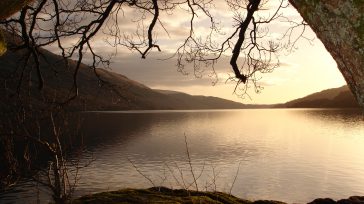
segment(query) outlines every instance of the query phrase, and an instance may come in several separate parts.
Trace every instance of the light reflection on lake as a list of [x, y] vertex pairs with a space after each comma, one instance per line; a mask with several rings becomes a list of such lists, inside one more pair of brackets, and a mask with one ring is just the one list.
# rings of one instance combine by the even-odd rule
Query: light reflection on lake
[[[186, 135], [194, 172], [198, 176], [202, 173], [198, 181], [200, 189], [214, 190], [214, 185], [212, 181], [216, 179], [217, 190], [228, 192], [237, 172], [237, 178], [231, 193], [244, 199], [271, 199], [292, 202], [306, 203], [318, 197], [344, 198], [354, 195], [364, 195], [364, 118], [360, 111], [352, 109], [347, 110], [293, 109], [289, 110], [281, 109], [265, 110], [179, 111], [94, 112], [85, 114], [84, 136], [89, 153], [93, 154], [96, 160], [88, 167], [81, 170], [81, 179], [76, 195], [82, 195], [95, 192], [131, 187], [142, 188], [152, 186], [150, 182], [137, 172], [128, 160], [129, 158], [154, 184], [175, 188], [180, 188], [191, 183], [192, 179], [187, 161], [185, 142]], [[21, 197], [21, 193], [16, 194]]]

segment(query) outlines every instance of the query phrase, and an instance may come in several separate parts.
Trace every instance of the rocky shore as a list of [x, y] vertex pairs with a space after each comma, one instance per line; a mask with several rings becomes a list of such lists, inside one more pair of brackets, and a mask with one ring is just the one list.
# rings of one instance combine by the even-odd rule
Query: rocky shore
[[347, 199], [343, 199], [336, 201], [330, 198], [322, 198], [316, 199], [308, 204], [364, 204], [364, 196], [352, 196]]
[[[140, 203], [164, 203], [199, 204], [201, 203], [208, 204], [212, 203], [217, 204], [265, 204], [285, 204], [284, 202], [269, 200], [262, 200], [252, 201], [241, 199], [225, 193], [219, 192], [206, 192], [181, 190], [174, 190], [163, 187], [154, 187], [147, 189], [125, 189], [114, 191], [98, 193], [81, 197], [73, 201], [72, 203], [79, 204], [93, 204], [122, 203], [129, 204]], [[329, 198], [322, 198], [316, 199], [308, 204], [364, 204], [364, 197], [353, 196], [347, 199], [343, 199], [336, 201]]]

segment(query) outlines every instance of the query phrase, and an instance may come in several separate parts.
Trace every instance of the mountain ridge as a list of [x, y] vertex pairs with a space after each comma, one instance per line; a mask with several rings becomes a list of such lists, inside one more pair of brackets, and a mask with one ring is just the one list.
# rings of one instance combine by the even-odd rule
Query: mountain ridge
[[354, 95], [351, 92], [347, 85], [345, 85], [340, 87], [327, 89], [314, 93], [308, 95], [297, 99], [292, 100], [282, 104], [278, 104], [273, 107], [278, 108], [359, 108], [359, 105], [355, 99]]
[[[79, 95], [76, 99], [69, 101], [68, 107], [73, 110], [154, 110], [159, 109], [163, 110], [190, 109], [230, 109], [245, 108], [244, 104], [216, 97], [202, 96], [194, 96], [180, 92], [172, 91], [175, 94], [168, 94], [150, 88], [121, 74], [99, 68], [94, 70], [82, 63], [77, 75]], [[9, 51], [0, 57], [0, 81], [7, 86], [1, 87], [0, 92], [3, 96], [15, 96], [13, 95], [27, 96], [29, 92], [31, 97], [26, 99], [31, 102], [32, 107], [42, 108], [51, 101], [61, 102], [65, 101], [72, 94], [73, 76], [76, 62], [73, 60], [64, 61], [62, 57], [44, 49], [40, 49], [42, 56], [40, 60], [40, 69], [45, 80], [43, 90], [40, 91], [36, 88], [39, 81], [32, 67], [34, 63], [30, 62], [27, 66], [22, 68], [21, 65], [25, 63], [24, 59], [27, 54], [26, 50]], [[3, 107], [10, 103], [13, 104], [16, 97], [10, 97], [3, 101]], [[10, 44], [17, 42], [10, 40]], [[66, 62], [69, 65], [67, 69]], [[108, 83], [101, 83], [105, 81]]]
[[[232, 109], [255, 108], [357, 108], [359, 106], [354, 97], [347, 86], [329, 89], [315, 93], [281, 104], [264, 105], [252, 104], [245, 104], [213, 96], [195, 96], [176, 91], [152, 89], [121, 74], [99, 68], [94, 70], [82, 63], [77, 76], [78, 79], [79, 97], [71, 101], [69, 107], [74, 110], [155, 110], [159, 109], [163, 110], [200, 109]], [[0, 93], [2, 96], [19, 95], [19, 90], [21, 90], [23, 95], [31, 95], [32, 106], [40, 108], [41, 104], [48, 104], [52, 101], [62, 102], [69, 98], [73, 84], [73, 77], [76, 61], [72, 60], [64, 61], [62, 57], [44, 49], [40, 49], [42, 56], [40, 60], [40, 69], [45, 80], [44, 90], [40, 91], [36, 88], [39, 81], [36, 74], [33, 70], [33, 62], [28, 63], [27, 67], [21, 67], [25, 62], [27, 52], [23, 50], [12, 51], [10, 50], [0, 57], [0, 82], [5, 85], [0, 88]], [[3, 107], [14, 103], [14, 98], [8, 97], [0, 102]], [[6, 41], [11, 45], [19, 43], [19, 39], [10, 35], [5, 35], [11, 39]], [[104, 80], [108, 83], [99, 83]]]

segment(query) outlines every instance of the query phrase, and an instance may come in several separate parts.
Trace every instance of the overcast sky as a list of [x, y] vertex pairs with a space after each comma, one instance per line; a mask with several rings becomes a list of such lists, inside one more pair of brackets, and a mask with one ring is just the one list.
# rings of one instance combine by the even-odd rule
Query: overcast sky
[[[187, 67], [188, 75], [184, 75], [177, 71], [176, 63], [176, 59], [164, 60], [160, 60], [170, 56], [176, 48], [189, 33], [188, 25], [189, 17], [184, 11], [175, 11], [174, 15], [161, 16], [161, 20], [168, 31], [169, 35], [158, 24], [156, 29], [157, 43], [161, 46], [162, 52], [151, 52], [146, 59], [141, 59], [139, 54], [120, 49], [112, 60], [112, 64], [110, 66], [114, 72], [120, 73], [132, 79], [140, 82], [152, 88], [174, 90], [196, 95], [206, 95], [220, 97], [245, 103], [264, 104], [277, 103], [281, 103], [304, 96], [308, 94], [330, 88], [342, 86], [345, 82], [334, 61], [321, 42], [317, 39], [313, 41], [313, 44], [306, 40], [302, 39], [297, 44], [298, 49], [291, 53], [283, 52], [280, 55], [281, 66], [271, 73], [261, 75], [262, 78], [259, 83], [264, 85], [264, 90], [260, 94], [255, 94], [252, 88], [250, 92], [251, 99], [248, 97], [242, 99], [233, 94], [235, 83], [226, 83], [227, 76], [232, 73], [231, 68], [228, 62], [228, 57], [223, 57], [216, 66], [216, 72], [218, 76], [217, 83], [213, 85], [216, 80], [216, 77], [210, 77], [211, 73], [211, 69], [206, 69], [202, 76], [197, 79], [192, 70]], [[224, 32], [231, 33], [232, 29], [233, 19], [231, 13], [221, 4], [225, 1], [217, 1], [216, 9], [212, 9], [212, 13], [221, 23]], [[269, 25], [269, 32], [271, 37], [282, 35], [290, 25], [284, 22], [276, 21]], [[125, 9], [123, 17], [119, 20], [120, 27], [126, 32], [135, 30], [135, 23], [124, 19], [126, 15], [133, 17], [133, 11]], [[115, 51], [112, 48], [105, 46], [105, 42], [101, 38], [94, 40], [94, 46], [104, 53]], [[196, 32], [204, 33], [208, 28], [208, 22], [206, 18], [197, 19]], [[284, 9], [284, 15], [298, 22], [301, 18], [297, 12], [292, 8]], [[311, 38], [315, 37], [314, 33], [309, 28], [305, 35]], [[267, 12], [273, 12], [275, 5], [267, 5]], [[268, 10], [273, 8], [273, 11]]]

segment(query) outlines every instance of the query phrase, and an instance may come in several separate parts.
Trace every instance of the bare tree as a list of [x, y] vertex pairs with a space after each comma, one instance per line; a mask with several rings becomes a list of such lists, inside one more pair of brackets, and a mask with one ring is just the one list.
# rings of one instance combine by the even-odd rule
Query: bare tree
[[[308, 24], [304, 21], [295, 22], [284, 16], [284, 9], [288, 7], [288, 0], [280, 0], [273, 4], [268, 0], [227, 0], [223, 1], [211, 0], [83, 0], [79, 1], [65, 0], [40, 0], [32, 1], [24, 0], [22, 1], [1, 1], [0, 7], [5, 7], [9, 10], [1, 9], [0, 18], [0, 25], [5, 37], [15, 43], [8, 43], [8, 49], [24, 52], [24, 63], [20, 68], [19, 82], [15, 89], [19, 94], [15, 96], [20, 104], [14, 104], [16, 116], [32, 115], [29, 107], [24, 106], [31, 99], [25, 96], [31, 95], [29, 91], [24, 91], [23, 81], [28, 80], [24, 73], [36, 73], [38, 89], [43, 90], [47, 83], [47, 78], [42, 70], [41, 61], [46, 59], [42, 52], [43, 48], [57, 48], [66, 69], [74, 68], [72, 84], [68, 98], [56, 104], [65, 104], [79, 95], [77, 77], [83, 62], [88, 62], [91, 68], [99, 79], [100, 84], [108, 84], [98, 73], [96, 68], [100, 66], [109, 67], [112, 55], [105, 55], [98, 51], [94, 43], [101, 37], [115, 50], [115, 54], [121, 49], [127, 49], [140, 54], [141, 58], [145, 58], [154, 51], [163, 51], [164, 47], [159, 42], [158, 34], [161, 29], [169, 36], [170, 32], [164, 22], [164, 18], [176, 12], [183, 12], [188, 19], [189, 29], [185, 38], [177, 48], [172, 58], [176, 58], [178, 70], [184, 73], [187, 65], [192, 65], [195, 75], [199, 75], [203, 69], [211, 69], [213, 73], [215, 64], [224, 57], [229, 57], [229, 63], [233, 74], [230, 79], [236, 82], [235, 92], [244, 97], [249, 86], [259, 93], [261, 87], [258, 81], [261, 73], [272, 72], [279, 64], [279, 52], [285, 49], [289, 50], [294, 46], [298, 39], [304, 37], [304, 32]], [[335, 23], [330, 23], [326, 14], [319, 17], [323, 23], [316, 23], [313, 17], [318, 15], [330, 8], [328, 3], [321, 3], [319, 7], [313, 6], [307, 1], [301, 1], [289, 0], [297, 9], [310, 8], [313, 15], [303, 15], [304, 19], [312, 26], [324, 43], [332, 48], [331, 53], [338, 62], [340, 69], [360, 103], [363, 104], [362, 44], [359, 37], [346, 36], [352, 32], [342, 32], [346, 35], [330, 38], [336, 27], [330, 27], [331, 32], [319, 31], [325, 25], [342, 25], [341, 21], [335, 19]], [[9, 175], [14, 174], [18, 164], [13, 154], [14, 132], [19, 125], [2, 123], [1, 141], [8, 172], [1, 175], [5, 183], [12, 183]], [[232, 13], [233, 28], [230, 34], [222, 31], [221, 24], [214, 15], [214, 11], [223, 5], [226, 10]], [[281, 38], [271, 38], [268, 25], [274, 21], [288, 22], [291, 26], [288, 30], [282, 32], [282, 36], [287, 39], [286, 44], [282, 44]], [[209, 29], [200, 34], [198, 21], [201, 17], [207, 19]], [[352, 52], [340, 52], [347, 47], [344, 39], [350, 39], [351, 45], [358, 41], [358, 48], [353, 47]], [[122, 25], [126, 22], [133, 24], [134, 32], [124, 32]], [[351, 63], [349, 55], [353, 52], [359, 59]], [[59, 149], [52, 147], [52, 151], [59, 155]], [[356, 13], [360, 13], [363, 7], [359, 5]], [[354, 2], [350, 0], [345, 3], [345, 7]], [[55, 102], [46, 95], [46, 101]], [[20, 8], [20, 12], [8, 17]], [[125, 13], [133, 13], [133, 16], [126, 16]], [[6, 110], [9, 115], [14, 112]], [[9, 7], [2, 6], [5, 2]], [[7, 100], [1, 105], [6, 106]], [[292, 34], [298, 29], [298, 34]], [[5, 83], [4, 89], [9, 89]], [[9, 5], [14, 2], [14, 7]], [[53, 103], [50, 108], [55, 108]], [[17, 122], [24, 121], [20, 118]]]
[[[73, 80], [71, 99], [75, 98], [78, 94], [77, 74], [84, 59], [91, 58], [90, 66], [95, 70], [95, 74], [100, 77], [95, 69], [99, 66], [109, 66], [111, 56], [104, 56], [98, 52], [93, 43], [99, 36], [104, 37], [111, 46], [116, 48], [121, 47], [138, 52], [143, 59], [154, 50], [160, 51], [164, 49], [158, 44], [157, 32], [158, 28], [170, 34], [163, 22], [163, 16], [168, 16], [180, 9], [189, 17], [189, 32], [185, 39], [172, 57], [176, 57], [178, 69], [183, 73], [185, 65], [192, 64], [195, 74], [202, 69], [209, 68], [214, 72], [214, 66], [219, 59], [224, 56], [230, 56], [230, 65], [234, 75], [231, 80], [236, 80], [238, 93], [244, 95], [251, 83], [256, 91], [260, 90], [256, 73], [267, 73], [279, 66], [278, 51], [285, 46], [269, 36], [268, 24], [275, 20], [285, 19], [281, 10], [289, 6], [285, 0], [280, 0], [273, 12], [267, 12], [269, 0], [227, 0], [223, 3], [234, 15], [234, 29], [232, 33], [228, 34], [221, 32], [220, 24], [212, 13], [222, 3], [210, 0], [164, 0], [160, 1], [154, 0], [139, 1], [131, 0], [85, 0], [76, 2], [68, 0], [39, 0], [22, 8], [19, 14], [0, 22], [7, 31], [21, 36], [21, 44], [11, 49], [29, 49], [29, 58], [33, 59], [38, 79], [38, 86], [41, 90], [48, 79], [44, 79], [39, 63], [41, 56], [39, 50], [43, 47], [47, 48], [56, 46], [64, 59], [76, 59], [76, 63]], [[209, 20], [210, 28], [207, 35], [200, 35], [196, 30], [198, 18], [205, 18]], [[122, 30], [120, 21], [129, 21], [135, 24], [135, 29], [133, 33], [128, 33]], [[124, 12], [132, 10], [134, 14], [133, 18], [124, 16]], [[99, 77], [102, 83], [106, 82]]]
[[[9, 101], [2, 100], [2, 113], [15, 119], [1, 125], [2, 135], [0, 139], [5, 153], [2, 159], [6, 161], [8, 171], [1, 176], [6, 179], [8, 185], [16, 181], [20, 163], [14, 153], [13, 145], [19, 143], [16, 138], [22, 141], [37, 138], [39, 128], [35, 127], [29, 128], [26, 132], [21, 126], [38, 120], [39, 116], [57, 112], [79, 95], [78, 74], [85, 59], [89, 59], [89, 65], [99, 79], [99, 84], [109, 84], [98, 73], [96, 68], [100, 66], [109, 67], [111, 56], [106, 56], [99, 52], [94, 44], [99, 37], [103, 37], [110, 46], [116, 49], [127, 49], [139, 53], [141, 58], [145, 58], [154, 51], [162, 51], [163, 47], [159, 45], [157, 35], [159, 29], [168, 34], [169, 32], [163, 21], [163, 16], [169, 16], [175, 12], [182, 12], [188, 16], [189, 22], [189, 31], [185, 39], [179, 46], [173, 56], [177, 59], [178, 68], [182, 73], [186, 64], [192, 64], [195, 74], [209, 67], [214, 73], [214, 66], [218, 60], [225, 56], [230, 56], [230, 64], [234, 74], [231, 80], [236, 80], [238, 93], [245, 94], [247, 89], [251, 84], [259, 91], [256, 74], [270, 72], [280, 63], [276, 55], [280, 48], [279, 44], [270, 40], [264, 40], [270, 32], [263, 26], [283, 17], [281, 10], [288, 6], [285, 1], [281, 0], [273, 12], [265, 12], [269, 0], [227, 0], [223, 2], [234, 15], [234, 32], [227, 34], [222, 32], [213, 12], [221, 1], [201, 0], [86, 0], [79, 1], [64, 0], [38, 0], [34, 1], [17, 1], [13, 11], [6, 16], [21, 7], [19, 12], [7, 18], [0, 18], [0, 24], [3, 34], [7, 40], [7, 48], [22, 53], [22, 59], [17, 59], [21, 63], [14, 72], [18, 73], [15, 85], [9, 85], [8, 80], [4, 80], [2, 88]], [[60, 60], [64, 65], [65, 69], [73, 70], [73, 79], [67, 97], [61, 101], [57, 101], [54, 96], [58, 94], [56, 89], [54, 94], [44, 93], [49, 79], [45, 75], [44, 69], [50, 69], [56, 76], [58, 72], [51, 66], [41, 66], [42, 61], [47, 61], [43, 48], [55, 48], [61, 56]], [[62, 174], [56, 174], [64, 168], [62, 157], [63, 146], [43, 138], [30, 143], [44, 146], [51, 157], [53, 171], [52, 175], [56, 181], [60, 179]], [[199, 36], [197, 18], [208, 18], [209, 28], [207, 35]], [[54, 182], [51, 188], [58, 199], [65, 200], [64, 193], [57, 190], [62, 182]], [[134, 32], [123, 32], [120, 21], [131, 22], [134, 26]], [[41, 101], [39, 106], [34, 106], [32, 95], [40, 95]], [[32, 161], [26, 151], [19, 155], [26, 160]], [[127, 11], [134, 14], [130, 17], [124, 15]], [[49, 135], [59, 135], [57, 131], [53, 131]], [[34, 84], [39, 88], [39, 92], [34, 91]], [[9, 73], [10, 79], [15, 74]], [[61, 163], [53, 161], [61, 159]], [[5, 104], [12, 104], [8, 108]], [[51, 142], [57, 145], [52, 147]]]
[[[11, 12], [3, 8], [0, 16], [5, 17], [12, 13], [22, 5], [29, 2], [28, 6], [23, 7], [20, 13], [1, 22], [4, 28], [21, 36], [23, 44], [15, 49], [27, 49], [31, 52], [30, 57], [34, 58], [35, 62], [39, 61], [39, 47], [57, 46], [65, 59], [73, 58], [77, 60], [72, 89], [71, 99], [78, 95], [77, 74], [81, 63], [87, 55], [92, 58], [91, 67], [95, 68], [101, 64], [108, 66], [110, 58], [102, 56], [94, 47], [93, 40], [102, 34], [106, 34], [109, 38], [108, 42], [115, 47], [125, 47], [140, 54], [143, 59], [153, 50], [161, 51], [163, 47], [159, 45], [156, 30], [161, 29], [169, 33], [163, 23], [164, 18], [179, 9], [183, 10], [190, 20], [190, 28], [185, 40], [176, 51], [178, 69], [183, 72], [185, 65], [191, 63], [194, 68], [195, 73], [199, 73], [205, 67], [213, 68], [216, 62], [224, 55], [230, 56], [230, 65], [234, 75], [231, 79], [236, 81], [238, 87], [243, 85], [238, 93], [245, 93], [251, 83], [259, 93], [260, 87], [257, 83], [257, 73], [263, 73], [270, 72], [280, 64], [276, 53], [281, 49], [286, 47], [268, 36], [269, 32], [264, 25], [284, 17], [282, 9], [289, 5], [285, 0], [280, 0], [276, 9], [266, 5], [274, 1], [264, 0], [228, 0], [222, 1], [208, 0], [85, 0], [76, 2], [68, 0], [40, 0], [32, 2], [27, 0], [2, 1], [12, 5], [8, 7]], [[352, 0], [342, 3], [329, 1], [319, 2], [289, 0], [313, 29], [337, 62], [340, 70], [360, 104], [364, 103], [362, 88], [363, 71], [362, 44], [361, 14], [363, 9], [362, 3]], [[214, 7], [226, 4], [230, 9], [223, 8], [234, 15], [234, 31], [224, 36], [222, 41], [216, 41], [213, 36], [221, 34], [219, 25], [213, 13]], [[124, 12], [131, 9], [135, 15], [133, 20], [135, 31], [129, 34], [120, 28], [120, 21], [127, 19]], [[210, 21], [210, 28], [206, 37], [195, 32], [197, 26], [197, 19], [203, 16]], [[292, 27], [285, 34], [291, 37], [292, 29], [300, 27], [303, 33], [308, 24], [304, 22], [293, 22]], [[42, 71], [35, 65], [39, 80], [38, 86], [41, 90], [46, 80], [42, 76]], [[357, 59], [354, 64], [350, 57], [342, 53], [354, 53]], [[335, 8], [339, 13], [329, 12]], [[347, 47], [350, 51], [340, 52]], [[294, 44], [297, 40], [287, 41]], [[269, 9], [269, 15], [263, 14]]]
[[[56, 204], [62, 204], [71, 202], [71, 199], [79, 179], [79, 170], [89, 164], [89, 162], [81, 166], [79, 159], [72, 161], [67, 159], [69, 151], [65, 148], [70, 146], [64, 145], [65, 137], [64, 132], [68, 132], [65, 126], [63, 118], [60, 121], [59, 117], [55, 118], [52, 111], [49, 116], [51, 132], [50, 135], [51, 138], [47, 139], [34, 138], [30, 131], [25, 130], [26, 136], [29, 139], [35, 144], [39, 145], [40, 148], [45, 150], [46, 154], [49, 158], [48, 163], [45, 168], [39, 168], [35, 175], [32, 175], [33, 180], [37, 183], [39, 183], [51, 191], [52, 198]], [[37, 129], [43, 129], [39, 124]]]
[[360, 106], [364, 107], [364, 35], [364, 25], [363, 20], [364, 6], [364, 2], [362, 1], [351, 0], [339, 2], [333, 1], [327, 1], [289, 0], [292, 4], [299, 12], [325, 46], [325, 47], [337, 63], [338, 68], [342, 74]]
[[1, 164], [0, 178], [2, 183], [0, 187], [10, 187], [18, 183], [19, 179], [23, 177], [30, 178], [37, 184], [41, 184], [42, 188], [49, 190], [54, 202], [58, 204], [62, 204], [70, 202], [74, 191], [79, 181], [79, 170], [89, 165], [92, 161], [91, 159], [82, 163], [80, 159], [83, 152], [82, 139], [78, 130], [80, 123], [78, 117], [74, 117], [74, 113], [68, 113], [64, 111], [52, 109], [48, 111], [32, 111], [23, 107], [23, 111], [15, 111], [11, 113], [15, 114], [7, 120], [1, 122], [0, 150], [2, 154], [0, 158]]

